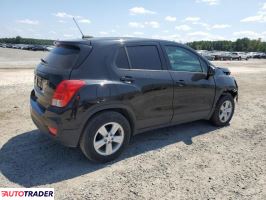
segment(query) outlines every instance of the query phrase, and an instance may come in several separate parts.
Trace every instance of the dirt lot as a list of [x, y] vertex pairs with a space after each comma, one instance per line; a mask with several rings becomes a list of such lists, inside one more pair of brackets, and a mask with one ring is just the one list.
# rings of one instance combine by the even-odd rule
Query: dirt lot
[[0, 159], [0, 187], [51, 187], [55, 188], [56, 199], [266, 199], [266, 64], [266, 60], [258, 60], [223, 62], [216, 62], [217, 65], [229, 67], [237, 79], [240, 89], [239, 100], [235, 114], [230, 126], [218, 129], [212, 126], [208, 122], [200, 121], [141, 134], [134, 137], [129, 147], [119, 160], [108, 164], [94, 164], [87, 160], [78, 149], [70, 149], [59, 145], [37, 131], [30, 118], [29, 111], [29, 94], [33, 86], [33, 69], [23, 69], [34, 67], [38, 61], [45, 53], [41, 52], [33, 52], [0, 48]]

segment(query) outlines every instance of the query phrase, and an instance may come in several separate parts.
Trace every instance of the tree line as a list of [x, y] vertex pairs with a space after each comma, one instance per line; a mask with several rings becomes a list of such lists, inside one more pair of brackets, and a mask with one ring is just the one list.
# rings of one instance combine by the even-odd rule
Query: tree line
[[27, 38], [23, 38], [19, 36], [12, 38], [0, 38], [0, 43], [18, 44], [23, 44], [40, 45], [53, 45], [54, 41], [55, 40], [41, 39]]
[[235, 41], [226, 41], [228, 40], [220, 41], [196, 41], [187, 43], [187, 45], [194, 49], [199, 50], [207, 50], [211, 51], [212, 50], [229, 51], [233, 51], [250, 52], [266, 52], [266, 42], [264, 42], [260, 39], [255, 40], [255, 39], [252, 40], [248, 38], [241, 38], [243, 39], [238, 39]]
[[[235, 41], [223, 40], [225, 41], [197, 41], [186, 43], [189, 46], [194, 49], [199, 50], [208, 50], [233, 51], [254, 52], [266, 52], [266, 42], [264, 42], [260, 39], [254, 40], [255, 39], [252, 40], [248, 38], [241, 38], [243, 39], [238, 39]], [[19, 36], [12, 38], [0, 38], [0, 43], [22, 44], [46, 45], [53, 45], [54, 41], [54, 40], [41, 39], [27, 38], [23, 38]]]

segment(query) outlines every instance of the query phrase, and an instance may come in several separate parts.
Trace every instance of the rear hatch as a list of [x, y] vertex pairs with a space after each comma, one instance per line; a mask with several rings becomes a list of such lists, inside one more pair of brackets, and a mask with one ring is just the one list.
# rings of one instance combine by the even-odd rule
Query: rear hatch
[[41, 61], [37, 66], [34, 73], [35, 77], [34, 78], [34, 89], [37, 102], [45, 108], [51, 105], [52, 98], [57, 85], [63, 80], [71, 79], [70, 78], [72, 70], [79, 67], [89, 55], [92, 49], [92, 48], [89, 42], [85, 43], [65, 41], [57, 41], [55, 44], [55, 48], [51, 50], [49, 54], [44, 58], [41, 59]]

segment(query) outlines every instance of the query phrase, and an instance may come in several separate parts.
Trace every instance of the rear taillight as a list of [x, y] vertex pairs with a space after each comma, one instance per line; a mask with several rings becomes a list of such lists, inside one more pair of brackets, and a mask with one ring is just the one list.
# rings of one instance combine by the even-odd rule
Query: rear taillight
[[57, 134], [57, 128], [52, 127], [48, 127], [49, 131], [51, 135], [56, 136]]
[[85, 81], [81, 80], [64, 80], [58, 84], [55, 91], [53, 95], [52, 102], [51, 104], [54, 106], [59, 107], [63, 107], [67, 105], [72, 98], [78, 91], [79, 89], [85, 85]]

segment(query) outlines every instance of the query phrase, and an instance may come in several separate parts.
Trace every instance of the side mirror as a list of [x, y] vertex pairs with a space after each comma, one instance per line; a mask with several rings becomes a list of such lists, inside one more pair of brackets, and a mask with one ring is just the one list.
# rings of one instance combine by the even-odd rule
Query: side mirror
[[207, 75], [207, 79], [212, 76], [214, 76], [215, 72], [215, 69], [211, 66], [209, 66], [208, 69]]

